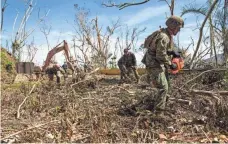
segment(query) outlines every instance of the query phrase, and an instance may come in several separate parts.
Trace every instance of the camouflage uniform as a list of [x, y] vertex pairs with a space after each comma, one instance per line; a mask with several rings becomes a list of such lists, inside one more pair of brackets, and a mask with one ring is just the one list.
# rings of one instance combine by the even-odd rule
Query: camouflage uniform
[[[165, 109], [165, 104], [166, 104], [168, 88], [169, 88], [168, 79], [167, 81], [168, 77], [167, 75], [168, 71], [167, 66], [168, 66], [172, 65], [171, 60], [167, 54], [167, 51], [171, 51], [173, 48], [173, 43], [172, 36], [168, 30], [168, 28], [164, 28], [157, 31], [156, 31], [149, 36], [147, 38], [144, 43], [144, 47], [148, 49], [147, 50], [142, 60], [142, 61], [146, 66], [147, 73], [149, 81], [152, 81], [153, 85], [158, 89], [158, 93], [155, 98], [155, 108]], [[171, 16], [166, 22], [167, 26], [170, 27], [174, 28], [176, 26], [177, 28], [178, 22], [176, 25], [172, 23], [173, 21], [170, 22], [170, 19], [173, 20]], [[177, 21], [174, 15], [174, 19], [175, 23]], [[180, 17], [180, 22], [184, 22], [183, 21]], [[178, 24], [182, 26], [183, 26], [183, 23]]]
[[132, 72], [133, 72], [135, 77], [138, 83], [139, 78], [138, 71], [137, 73], [136, 66], [136, 58], [134, 54], [130, 52], [128, 52], [122, 56], [118, 61], [118, 66], [120, 70], [121, 80], [126, 79], [130, 81], [130, 77], [129, 77]]
[[64, 69], [59, 66], [60, 65], [55, 64], [51, 64], [47, 67], [46, 71], [47, 75], [48, 73], [49, 81], [53, 81], [54, 79], [54, 75], [56, 75], [57, 81], [57, 83], [60, 83], [60, 74], [61, 72], [64, 76], [65, 74], [65, 73]]
[[36, 76], [36, 80], [39, 80], [42, 72], [42, 68], [39, 66], [35, 66], [34, 68], [34, 72]]

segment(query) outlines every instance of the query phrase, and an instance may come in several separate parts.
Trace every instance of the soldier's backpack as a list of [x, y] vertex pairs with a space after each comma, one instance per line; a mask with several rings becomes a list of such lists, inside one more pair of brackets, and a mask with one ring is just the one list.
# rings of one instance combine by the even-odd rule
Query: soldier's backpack
[[155, 45], [155, 43], [154, 39], [160, 34], [161, 30], [158, 30], [154, 32], [145, 39], [144, 44], [144, 48], [148, 48], [147, 49]]
[[144, 42], [144, 48], [146, 48], [147, 49], [145, 54], [144, 55], [142, 60], [141, 61], [142, 63], [146, 65], [146, 56], [149, 48], [155, 46], [156, 41], [153, 40], [157, 38], [156, 37], [160, 34], [161, 30], [158, 30], [154, 32], [147, 37]]

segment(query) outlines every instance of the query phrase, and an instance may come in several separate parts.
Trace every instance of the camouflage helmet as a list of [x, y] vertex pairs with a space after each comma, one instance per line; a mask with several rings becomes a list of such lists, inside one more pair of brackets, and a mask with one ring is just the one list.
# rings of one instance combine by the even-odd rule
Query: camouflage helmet
[[177, 27], [182, 27], [183, 29], [184, 25], [184, 22], [182, 18], [178, 16], [172, 16], [168, 18], [166, 22], [166, 24], [169, 28], [173, 29]]

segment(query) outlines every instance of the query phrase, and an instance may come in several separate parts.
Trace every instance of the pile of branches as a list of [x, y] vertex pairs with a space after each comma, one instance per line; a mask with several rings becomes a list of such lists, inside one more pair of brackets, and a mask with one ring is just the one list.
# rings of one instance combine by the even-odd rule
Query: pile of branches
[[[209, 71], [207, 72], [200, 72], [180, 74], [172, 77], [172, 89], [169, 93], [169, 99], [167, 103], [167, 109], [163, 110], [163, 115], [153, 111], [153, 98], [156, 94], [156, 90], [150, 87], [143, 87], [138, 84], [125, 84], [119, 85], [119, 77], [112, 77], [96, 75], [95, 76], [88, 76], [83, 80], [71, 84], [67, 83], [60, 85], [54, 83], [32, 84], [23, 84], [20, 89], [12, 90], [13, 89], [6, 90], [3, 94], [1, 102], [2, 106], [2, 117], [1, 142], [11, 141], [18, 142], [43, 142], [47, 143], [52, 142], [89, 142], [93, 143], [98, 142], [127, 142], [131, 143], [136, 142], [161, 142], [165, 141], [172, 142], [211, 142], [216, 140], [220, 142], [228, 142], [226, 137], [228, 124], [226, 120], [228, 119], [228, 100], [227, 93], [228, 87], [227, 82], [220, 80], [206, 84], [205, 79], [207, 79], [210, 73], [216, 71]], [[92, 87], [87, 84], [93, 80], [96, 87]]]

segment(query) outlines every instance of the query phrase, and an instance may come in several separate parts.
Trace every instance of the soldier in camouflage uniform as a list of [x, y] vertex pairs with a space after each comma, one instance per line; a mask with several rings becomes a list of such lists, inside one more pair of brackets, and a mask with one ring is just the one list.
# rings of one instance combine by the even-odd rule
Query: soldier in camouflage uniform
[[124, 54], [118, 61], [118, 66], [120, 70], [121, 80], [127, 79], [125, 80], [131, 81], [129, 76], [131, 76], [129, 75], [133, 72], [138, 83], [139, 77], [139, 76], [136, 69], [136, 58], [134, 54], [128, 51], [130, 50], [126, 49], [128, 48], [124, 49]]
[[56, 75], [57, 81], [57, 83], [60, 83], [60, 74], [61, 72], [64, 76], [64, 79], [66, 77], [65, 74], [66, 74], [63, 68], [58, 65], [57, 62], [54, 62], [50, 63], [51, 64], [47, 67], [46, 71], [47, 75], [48, 73], [49, 81], [53, 81], [54, 79], [54, 75]]
[[167, 28], [163, 28], [157, 31], [156, 31], [147, 37], [144, 43], [144, 47], [148, 49], [144, 56], [142, 60], [142, 61], [146, 66], [147, 73], [148, 75], [149, 81], [152, 81], [153, 85], [158, 89], [158, 93], [155, 98], [155, 109], [164, 109], [166, 104], [167, 98], [167, 93], [169, 88], [167, 72], [169, 67], [171, 69], [176, 69], [177, 66], [173, 63], [171, 63], [171, 59], [170, 56], [173, 55], [173, 56], [178, 54], [177, 53], [173, 51], [173, 36], [175, 36], [180, 30], [184, 25], [184, 21], [180, 17], [176, 16], [172, 16], [168, 18], [166, 22]]

